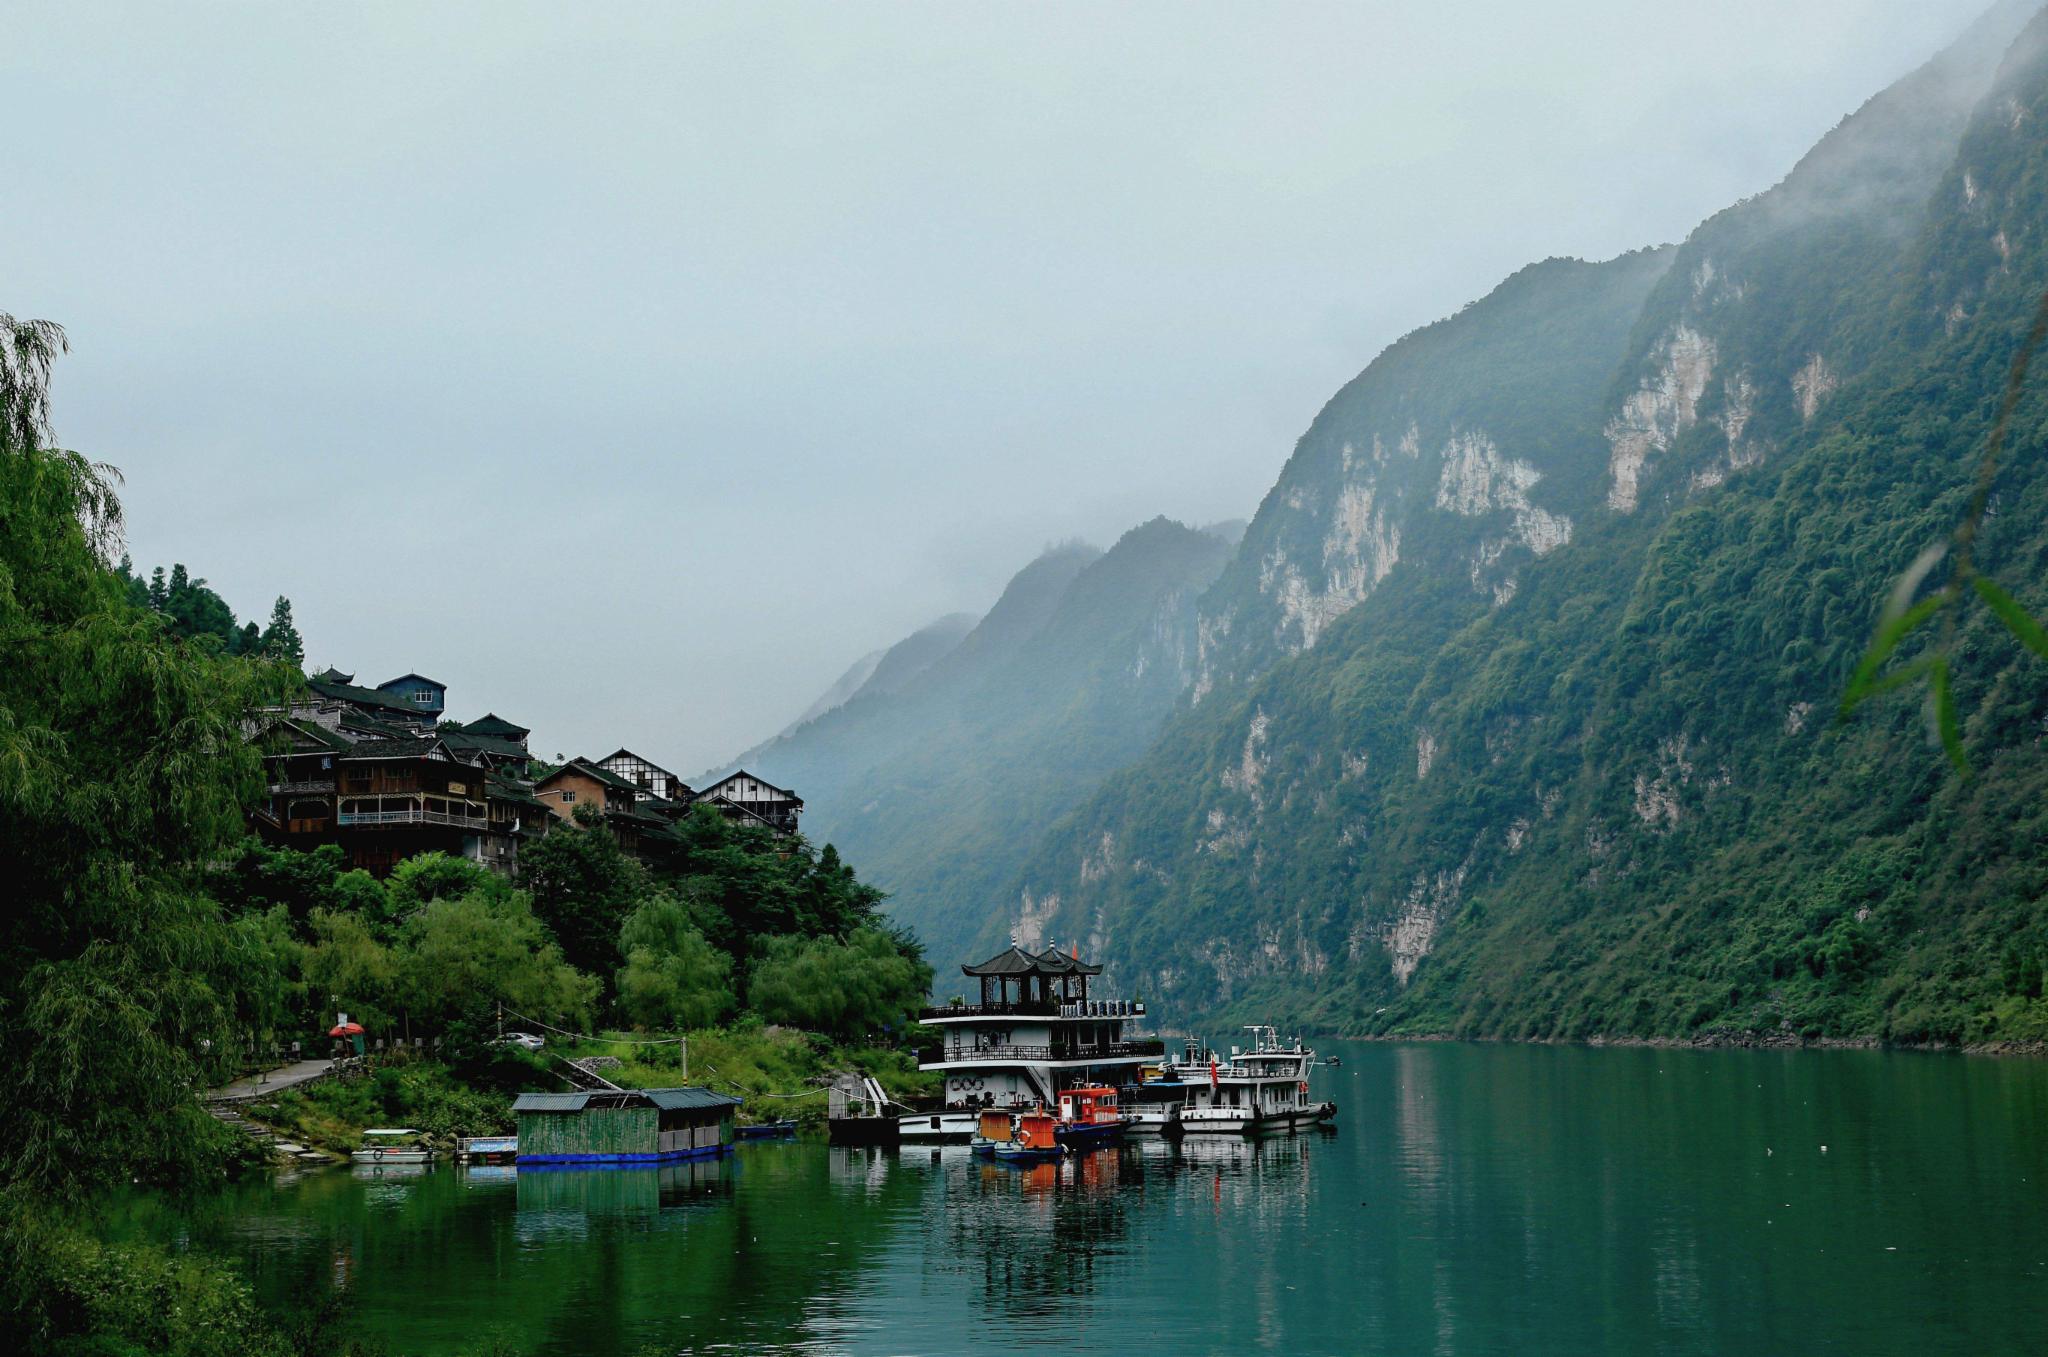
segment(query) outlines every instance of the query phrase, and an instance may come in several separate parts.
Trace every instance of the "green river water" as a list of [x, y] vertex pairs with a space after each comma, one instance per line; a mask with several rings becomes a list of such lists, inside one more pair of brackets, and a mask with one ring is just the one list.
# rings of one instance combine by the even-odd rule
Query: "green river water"
[[524, 1173], [439, 1166], [412, 1177], [325, 1170], [248, 1185], [181, 1207], [134, 1202], [129, 1228], [238, 1256], [266, 1302], [282, 1306], [342, 1292], [361, 1331], [396, 1352], [455, 1353], [493, 1337], [531, 1354], [786, 1350], [863, 1353], [1131, 1352], [1472, 1353], [2039, 1353], [2048, 1349], [2048, 1063], [1902, 1053], [1707, 1051], [1327, 1042], [1315, 1092], [1340, 1103], [1337, 1131], [1256, 1142], [1145, 1143], [1027, 1171], [973, 1159], [965, 1150], [845, 1151], [810, 1142], [745, 1144], [730, 1161], [647, 1170]]

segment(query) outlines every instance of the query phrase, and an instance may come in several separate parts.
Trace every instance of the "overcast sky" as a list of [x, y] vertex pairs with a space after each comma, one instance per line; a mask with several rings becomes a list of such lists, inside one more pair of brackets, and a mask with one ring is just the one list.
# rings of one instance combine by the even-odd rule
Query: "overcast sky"
[[1053, 539], [1102, 542], [1155, 513], [1195, 522], [1250, 515], [1319, 405], [1389, 341], [1466, 303], [1527, 261], [1677, 240], [1711, 211], [1772, 184], [1828, 127], [1957, 33], [1980, 6], [1919, 0], [1482, 4], [808, 5], [11, 5], [0, 60], [9, 131], [0, 140], [0, 310], [63, 322], [74, 345], [54, 389], [61, 441], [121, 467], [137, 565], [183, 561], [247, 617], [290, 595], [310, 659], [375, 681], [414, 669], [449, 683], [451, 715], [497, 711], [534, 727], [537, 751], [602, 755], [623, 743], [689, 774], [782, 726], [858, 655], [953, 609], [983, 610], [1010, 574]]

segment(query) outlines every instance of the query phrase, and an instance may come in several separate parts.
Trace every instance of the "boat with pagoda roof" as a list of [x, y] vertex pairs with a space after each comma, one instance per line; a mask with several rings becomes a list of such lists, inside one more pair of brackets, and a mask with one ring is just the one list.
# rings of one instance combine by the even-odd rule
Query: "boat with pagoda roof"
[[1090, 992], [1104, 970], [1054, 946], [1036, 953], [1014, 944], [987, 961], [961, 969], [978, 987], [977, 1003], [961, 1001], [924, 1010], [921, 1021], [940, 1030], [939, 1048], [920, 1061], [920, 1068], [944, 1077], [938, 1106], [898, 1117], [899, 1138], [905, 1142], [967, 1142], [975, 1138], [983, 1110], [1005, 1110], [1017, 1115], [1041, 1109], [1066, 1128], [1068, 1142], [1078, 1148], [1119, 1138], [1123, 1129], [1116, 1088], [1137, 1081], [1144, 1066], [1165, 1056], [1163, 1042], [1137, 1037], [1130, 1031], [1145, 1019], [1145, 1004]]

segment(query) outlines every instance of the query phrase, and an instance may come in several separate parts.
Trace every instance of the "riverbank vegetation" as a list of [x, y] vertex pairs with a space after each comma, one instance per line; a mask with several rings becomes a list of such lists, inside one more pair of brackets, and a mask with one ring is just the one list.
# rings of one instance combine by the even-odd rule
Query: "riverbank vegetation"
[[[561, 1087], [541, 1060], [494, 1045], [502, 1011], [550, 1032], [694, 1028], [703, 1068], [737, 1088], [798, 1087], [841, 1054], [899, 1079], [907, 1066], [886, 1048], [904, 1037], [930, 976], [915, 944], [880, 921], [880, 899], [833, 852], [701, 815], [687, 822], [688, 851], [659, 875], [624, 857], [603, 828], [569, 824], [531, 848], [522, 889], [457, 858], [409, 860], [385, 882], [346, 868], [337, 852], [286, 853], [247, 839], [248, 811], [263, 794], [259, 751], [244, 737], [246, 713], [296, 692], [301, 644], [286, 601], [255, 634], [181, 569], [159, 589], [114, 564], [122, 536], [117, 472], [57, 446], [49, 424], [48, 377], [65, 341], [57, 326], [0, 315], [0, 747], [0, 874], [11, 894], [0, 928], [0, 1120], [0, 1306], [29, 1352], [230, 1354], [347, 1352], [327, 1314], [287, 1321], [260, 1311], [234, 1270], [206, 1256], [104, 1238], [94, 1203], [115, 1184], [197, 1191], [259, 1162], [249, 1138], [206, 1114], [198, 1096], [279, 1050], [321, 1054], [334, 1013], [346, 1010], [384, 1044], [384, 1064], [298, 1098], [306, 1123], [355, 1130], [363, 1113], [400, 1111], [447, 1134], [499, 1126], [518, 1087]], [[657, 1044], [622, 1068], [630, 1078], [681, 1082]], [[767, 1019], [819, 1022], [816, 1037], [772, 1027]]]

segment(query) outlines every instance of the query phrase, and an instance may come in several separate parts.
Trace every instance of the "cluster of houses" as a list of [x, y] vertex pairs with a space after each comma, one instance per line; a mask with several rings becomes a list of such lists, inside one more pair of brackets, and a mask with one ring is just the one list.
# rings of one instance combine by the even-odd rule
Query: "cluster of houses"
[[257, 831], [272, 843], [308, 849], [335, 842], [351, 864], [381, 876], [406, 857], [434, 850], [462, 856], [517, 878], [521, 845], [568, 821], [604, 827], [630, 856], [655, 863], [684, 846], [678, 822], [700, 804], [711, 805], [727, 817], [782, 834], [795, 834], [803, 803], [794, 793], [740, 770], [696, 791], [675, 774], [624, 748], [598, 761], [578, 757], [556, 766], [532, 757], [528, 729], [491, 713], [467, 723], [445, 720], [446, 686], [419, 674], [406, 674], [370, 688], [331, 668], [309, 678], [305, 695], [257, 714], [250, 732], [263, 745], [269, 797], [255, 816]]

